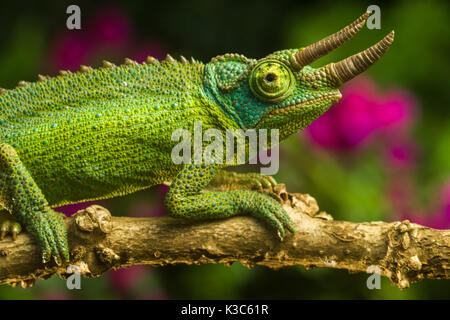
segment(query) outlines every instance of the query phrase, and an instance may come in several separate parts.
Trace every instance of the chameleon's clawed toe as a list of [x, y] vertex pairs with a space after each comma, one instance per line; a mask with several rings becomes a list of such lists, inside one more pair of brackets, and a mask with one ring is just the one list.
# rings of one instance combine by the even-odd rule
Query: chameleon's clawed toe
[[58, 256], [54, 256], [54, 260], [57, 265], [60, 266], [62, 264], [61, 260]]
[[259, 191], [267, 191], [269, 192], [273, 190], [273, 187], [277, 185], [276, 181], [272, 176], [264, 175], [257, 173], [246, 173], [248, 174], [243, 174], [241, 175], [242, 183], [246, 184], [245, 183], [245, 179], [249, 182], [250, 188], [251, 189]]
[[13, 240], [17, 240], [17, 235], [22, 231], [22, 227], [21, 226], [18, 222], [11, 220], [5, 220], [1, 222], [0, 229], [0, 240], [4, 240], [7, 235], [10, 234]]

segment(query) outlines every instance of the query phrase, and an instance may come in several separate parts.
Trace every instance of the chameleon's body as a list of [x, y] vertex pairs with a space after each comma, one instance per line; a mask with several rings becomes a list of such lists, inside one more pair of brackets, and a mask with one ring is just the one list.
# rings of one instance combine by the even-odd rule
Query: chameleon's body
[[[179, 169], [171, 160], [171, 134], [174, 129], [187, 126], [193, 117], [203, 122], [205, 126], [213, 120], [201, 114], [200, 110], [219, 115], [218, 106], [208, 102], [200, 91], [204, 67], [201, 63], [189, 64], [163, 61], [150, 64], [131, 64], [98, 69], [88, 72], [55, 77], [42, 82], [30, 83], [25, 87], [10, 91], [0, 96], [0, 107], [2, 111], [0, 123], [0, 140], [14, 147], [19, 157], [43, 192], [51, 207], [93, 199], [97, 199], [126, 194], [166, 181], [170, 181]], [[223, 127], [229, 127], [233, 122], [222, 116]]]
[[[33, 83], [28, 83], [0, 95], [0, 199], [2, 206], [6, 209], [37, 238], [45, 262], [52, 256], [59, 262], [59, 256], [68, 261], [68, 246], [63, 217], [49, 207], [89, 200], [108, 198], [129, 193], [168, 181], [172, 183], [164, 204], [172, 216], [202, 219], [231, 216], [241, 213], [253, 214], [269, 222], [284, 236], [284, 228], [295, 231], [293, 224], [278, 202], [263, 193], [247, 190], [200, 193], [223, 165], [202, 163], [198, 164], [175, 165], [171, 158], [171, 150], [177, 142], [170, 140], [174, 129], [183, 128], [192, 131], [194, 121], [202, 121], [203, 130], [214, 128], [223, 132], [227, 129], [279, 129], [281, 140], [307, 126], [341, 97], [337, 87], [349, 77], [340, 71], [338, 65], [315, 69], [302, 65], [298, 50], [286, 50], [274, 53], [258, 61], [232, 54], [216, 57], [206, 64], [195, 61], [176, 61], [170, 57], [160, 62], [150, 57], [144, 65], [131, 62], [118, 66], [107, 63], [100, 69], [83, 68], [82, 72], [71, 73]], [[352, 24], [354, 29], [362, 27], [367, 14]], [[262, 183], [273, 183], [271, 179], [260, 177]]]

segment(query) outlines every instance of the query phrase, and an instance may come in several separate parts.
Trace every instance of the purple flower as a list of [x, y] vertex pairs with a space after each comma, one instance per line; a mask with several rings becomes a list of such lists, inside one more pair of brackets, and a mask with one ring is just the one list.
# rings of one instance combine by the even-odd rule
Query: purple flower
[[405, 141], [402, 139], [397, 139], [394, 137], [392, 141], [390, 141], [386, 149], [386, 158], [388, 166], [394, 169], [408, 169], [415, 165], [417, 161], [418, 155], [418, 149], [416, 145], [411, 141]]
[[121, 9], [114, 7], [108, 7], [104, 8], [102, 7], [93, 16], [91, 20], [91, 31], [89, 35], [93, 41], [100, 45], [106, 45], [118, 47], [128, 44], [133, 32], [133, 28], [129, 18]]
[[40, 298], [40, 300], [72, 300], [73, 298], [71, 295], [66, 292], [60, 291], [52, 291], [48, 292], [48, 291], [44, 293], [43, 294]]
[[63, 213], [68, 217], [69, 217], [80, 210], [82, 210], [96, 203], [97, 202], [90, 201], [86, 202], [78, 203], [62, 206], [54, 208], [55, 211]]
[[397, 129], [404, 129], [413, 122], [416, 115], [417, 108], [417, 104], [415, 100], [408, 92], [400, 90], [396, 90], [390, 92], [375, 105], [372, 111], [372, 115], [377, 129], [388, 129], [392, 128]]
[[130, 293], [142, 280], [150, 269], [150, 267], [143, 265], [135, 265], [128, 268], [123, 268], [115, 270], [108, 271], [108, 278], [112, 286], [122, 294], [126, 295]]
[[[399, 215], [396, 219], [401, 220], [407, 219], [412, 222], [427, 226], [431, 228], [440, 229], [446, 229], [450, 228], [450, 182], [447, 183], [438, 194], [438, 195], [436, 200], [437, 204], [428, 210], [428, 213], [421, 212], [408, 207], [408, 204], [411, 208], [411, 204], [409, 202], [405, 207], [404, 203], [408, 201], [404, 201], [403, 206], [404, 210], [398, 211]], [[398, 198], [397, 203], [398, 205]]]
[[144, 62], [147, 58], [149, 56], [151, 56], [155, 58], [160, 60], [164, 59], [166, 52], [166, 50], [162, 48], [162, 46], [154, 42], [147, 42], [138, 48], [134, 49], [132, 55], [131, 53], [130, 58], [140, 63]]
[[167, 193], [169, 189], [169, 186], [165, 185], [166, 184], [161, 184], [156, 187], [160, 196], [163, 198], [164, 198]]
[[165, 196], [169, 188], [168, 186], [164, 185], [157, 185], [155, 189], [151, 189], [156, 191], [156, 197], [157, 199], [155, 203], [148, 202], [142, 203], [138, 203], [132, 206], [130, 212], [130, 216], [135, 217], [154, 217], [167, 216], [167, 213], [163, 205]]
[[330, 108], [327, 112], [309, 126], [306, 131], [310, 140], [320, 147], [336, 151], [345, 151], [357, 149], [370, 140], [374, 133], [381, 133], [398, 128], [402, 129], [412, 121], [415, 107], [415, 103], [412, 97], [403, 91], [392, 91], [385, 98], [377, 93], [374, 83], [367, 78], [363, 78], [359, 77], [345, 85], [342, 89], [343, 96], [341, 100]]
[[438, 229], [446, 229], [450, 228], [450, 181], [445, 184], [440, 193], [438, 201], [440, 202], [439, 208], [436, 213], [432, 216], [431, 227]]
[[133, 40], [136, 38], [131, 20], [124, 11], [116, 7], [102, 7], [93, 15], [88, 20], [85, 27], [80, 30], [68, 30], [59, 37], [52, 46], [48, 63], [53, 71], [62, 70], [78, 71], [80, 64], [90, 64], [90, 62], [101, 60], [107, 57], [120, 57], [120, 59], [127, 57], [135, 58], [138, 62], [142, 62], [150, 55], [160, 59], [164, 57], [165, 51], [157, 42], [148, 41], [140, 43], [137, 47]]
[[168, 300], [169, 298], [166, 292], [165, 292], [161, 290], [153, 290], [149, 292], [147, 292], [143, 295], [139, 297], [139, 300]]
[[81, 33], [77, 32], [72, 32], [70, 33], [66, 33], [60, 36], [55, 42], [52, 47], [49, 64], [51, 65], [53, 70], [67, 70], [76, 71], [81, 64], [85, 63], [86, 60], [93, 47], [92, 43]]
[[130, 214], [128, 214], [132, 217], [155, 217], [166, 216], [167, 214], [163, 205], [162, 206], [163, 200], [162, 198], [159, 203], [155, 205], [155, 204], [145, 203], [134, 205], [130, 210]]

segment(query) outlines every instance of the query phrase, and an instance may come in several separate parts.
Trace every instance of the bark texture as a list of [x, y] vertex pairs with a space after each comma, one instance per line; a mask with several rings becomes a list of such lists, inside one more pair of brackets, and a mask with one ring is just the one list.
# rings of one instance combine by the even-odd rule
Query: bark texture
[[148, 218], [111, 217], [109, 211], [102, 207], [95, 205], [80, 211], [67, 220], [71, 255], [71, 261], [61, 266], [51, 263], [43, 265], [40, 260], [40, 254], [34, 240], [26, 233], [19, 234], [16, 241], [9, 239], [0, 242], [0, 284], [31, 286], [36, 279], [45, 279], [56, 273], [65, 279], [68, 275], [68, 265], [76, 266], [82, 275], [88, 277], [100, 276], [108, 270], [139, 264], [159, 266], [182, 263], [187, 264], [221, 263], [230, 264], [236, 261], [248, 266], [261, 265], [273, 268], [297, 265], [346, 269], [350, 272], [367, 272], [370, 266], [377, 266], [380, 274], [389, 278], [393, 284], [401, 289], [409, 287], [410, 283], [426, 278], [450, 279], [450, 230], [436, 230], [405, 221], [388, 223], [382, 222], [357, 223], [333, 220], [326, 212], [320, 212], [316, 200], [307, 194], [288, 194], [283, 185], [278, 185], [272, 193], [282, 204], [297, 226], [297, 233], [288, 235], [282, 242], [272, 230], [263, 223], [251, 217], [241, 216], [222, 220], [200, 221], [188, 221], [168, 217]]

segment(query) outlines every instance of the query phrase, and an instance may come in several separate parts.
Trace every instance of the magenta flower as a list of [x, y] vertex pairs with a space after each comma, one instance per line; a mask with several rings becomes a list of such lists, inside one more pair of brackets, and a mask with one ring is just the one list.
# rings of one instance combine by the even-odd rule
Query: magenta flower
[[47, 292], [49, 291], [45, 292], [44, 292], [42, 296], [39, 298], [42, 300], [72, 300], [73, 298], [73, 296], [72, 296], [66, 292], [60, 291], [53, 291]]
[[434, 205], [432, 208], [428, 209], [428, 213], [422, 212], [411, 208], [412, 206], [406, 198], [401, 201], [400, 202], [398, 196], [393, 203], [399, 209], [403, 208], [403, 210], [397, 210], [398, 215], [397, 220], [402, 220], [407, 219], [415, 223], [437, 229], [450, 229], [450, 182], [447, 183], [438, 194], [436, 198], [437, 205]]
[[416, 145], [411, 141], [404, 141], [404, 139], [398, 139], [394, 137], [392, 141], [389, 141], [386, 150], [386, 158], [387, 164], [391, 167], [395, 169], [408, 169], [415, 165], [417, 161], [418, 155], [418, 149]]
[[150, 269], [150, 267], [143, 265], [135, 265], [128, 268], [124, 268], [115, 270], [108, 271], [108, 277], [112, 286], [122, 294], [126, 295], [130, 294], [133, 289], [137, 287], [142, 280]]
[[66, 205], [54, 208], [55, 211], [63, 213], [68, 217], [69, 217], [80, 210], [82, 210], [96, 203], [97, 202], [89, 201], [87, 202], [78, 203], [67, 205]]
[[167, 193], [169, 189], [169, 186], [168, 186], [164, 184], [160, 184], [162, 185], [158, 185], [157, 188], [159, 194], [163, 199]]
[[134, 205], [130, 210], [130, 214], [128, 214], [132, 217], [155, 217], [166, 216], [167, 214], [163, 205], [162, 206], [163, 201], [163, 197], [159, 202], [158, 204], [144, 203]]
[[130, 212], [130, 216], [137, 217], [153, 217], [168, 216], [163, 204], [165, 196], [169, 188], [168, 186], [162, 184], [156, 186], [157, 199], [156, 204], [148, 203], [138, 204], [133, 207]]
[[114, 7], [107, 7], [105, 8], [100, 8], [93, 16], [91, 20], [91, 30], [93, 31], [88, 34], [92, 41], [97, 43], [99, 45], [107, 45], [115, 47], [119, 47], [128, 44], [133, 33], [133, 28], [129, 18], [121, 9]]
[[444, 211], [439, 211], [428, 213], [418, 212], [414, 212], [398, 216], [397, 220], [404, 220], [406, 219], [414, 223], [415, 223], [432, 228], [445, 230], [450, 228], [450, 213], [449, 209]]
[[128, 56], [139, 63], [141, 63], [145, 61], [149, 55], [155, 58], [160, 60], [164, 59], [166, 52], [166, 50], [162, 48], [163, 47], [159, 44], [151, 42], [148, 42], [143, 45], [133, 50], [132, 54]]
[[93, 47], [91, 42], [82, 33], [76, 32], [69, 33], [66, 33], [60, 36], [55, 42], [51, 50], [49, 66], [50, 64], [54, 70], [65, 70], [76, 71], [81, 64], [85, 63]]
[[375, 127], [379, 129], [387, 129], [402, 130], [408, 127], [413, 121], [416, 116], [416, 113], [418, 109], [416, 100], [407, 92], [400, 90], [390, 91], [383, 99], [382, 97], [379, 102], [374, 104], [374, 108], [371, 113], [372, 114]]
[[126, 57], [137, 58], [137, 62], [143, 62], [147, 56], [151, 55], [159, 59], [164, 57], [165, 51], [160, 44], [152, 41], [148, 41], [137, 44], [135, 42], [136, 37], [131, 20], [124, 11], [116, 7], [102, 7], [93, 15], [88, 19], [84, 27], [80, 30], [66, 30], [55, 42], [51, 48], [48, 64], [53, 71], [62, 70], [69, 70], [74, 71], [78, 70], [80, 65], [84, 64], [88, 65], [95, 61], [100, 61], [108, 57], [120, 57], [120, 61]]
[[310, 140], [320, 147], [336, 151], [345, 151], [359, 148], [373, 137], [375, 133], [382, 133], [391, 130], [395, 130], [402, 129], [412, 121], [415, 110], [415, 103], [412, 97], [402, 91], [393, 91], [384, 97], [377, 93], [374, 83], [367, 78], [360, 77], [351, 81], [342, 88], [343, 98], [318, 119], [307, 128], [306, 133]]
[[450, 182], [448, 182], [444, 189], [442, 193], [442, 204], [441, 213], [439, 216], [439, 221], [440, 225], [439, 228], [445, 229], [449, 229], [450, 227]]
[[166, 292], [165, 292], [161, 290], [153, 290], [149, 292], [147, 292], [143, 295], [139, 297], [139, 300], [168, 300], [169, 298]]
[[438, 209], [435, 213], [430, 216], [430, 220], [428, 226], [438, 229], [450, 229], [450, 180], [442, 189], [438, 197], [439, 205]]

